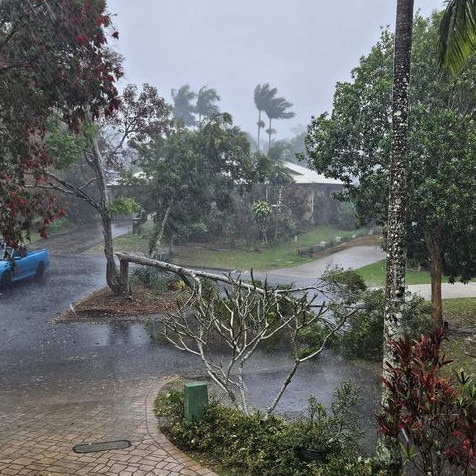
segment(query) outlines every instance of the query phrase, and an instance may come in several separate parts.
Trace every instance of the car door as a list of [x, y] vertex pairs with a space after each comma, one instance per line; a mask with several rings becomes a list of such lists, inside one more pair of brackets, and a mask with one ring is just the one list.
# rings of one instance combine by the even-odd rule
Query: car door
[[28, 258], [28, 256], [15, 250], [13, 254], [13, 264], [12, 268], [13, 272], [13, 280], [22, 279], [30, 275], [31, 271], [29, 268], [30, 266], [30, 261]]

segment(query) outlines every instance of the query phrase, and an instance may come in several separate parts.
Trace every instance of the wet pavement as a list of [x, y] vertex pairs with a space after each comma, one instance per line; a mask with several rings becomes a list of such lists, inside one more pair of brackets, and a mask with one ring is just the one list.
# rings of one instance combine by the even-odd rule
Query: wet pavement
[[[93, 234], [101, 231], [84, 228], [67, 246], [58, 237], [46, 243], [50, 249], [51, 265], [41, 280], [27, 280], [0, 291], [0, 474], [29, 476], [108, 475], [155, 475], [174, 476], [213, 475], [211, 471], [196, 464], [171, 445], [157, 429], [157, 423], [153, 413], [153, 402], [161, 385], [171, 376], [179, 374], [194, 378], [202, 372], [200, 362], [188, 355], [171, 348], [152, 342], [143, 325], [117, 322], [70, 324], [58, 323], [57, 318], [66, 307], [105, 284], [105, 265], [102, 257], [71, 253], [88, 249], [98, 237]], [[129, 448], [80, 454], [73, 451], [75, 445], [106, 442], [127, 439], [131, 444]], [[115, 227], [116, 234], [123, 228]]]
[[[64, 386], [46, 391], [38, 390], [24, 396], [21, 400], [6, 398], [3, 391], [0, 418], [0, 475], [56, 476], [77, 475], [110, 475], [133, 476], [152, 475], [175, 476], [211, 476], [215, 474], [193, 461], [178, 450], [157, 430], [157, 423], [153, 410], [153, 402], [165, 379], [150, 378], [124, 381], [106, 379], [102, 381], [86, 382], [79, 386], [73, 382], [65, 382]], [[79, 444], [90, 444], [123, 440], [131, 444], [127, 449], [78, 453], [72, 449]]]
[[[101, 257], [78, 253], [89, 248], [101, 233], [83, 228], [76, 236], [76, 245], [50, 241], [51, 265], [43, 279], [20, 283], [0, 292], [0, 474], [29, 476], [106, 475], [209, 475], [213, 473], [191, 461], [169, 443], [159, 431], [153, 413], [153, 401], [160, 387], [170, 376], [179, 375], [188, 379], [203, 378], [203, 366], [197, 358], [151, 339], [146, 327], [141, 323], [110, 322], [60, 323], [56, 318], [67, 306], [105, 284], [104, 261]], [[302, 366], [277, 410], [292, 416], [304, 410], [310, 393], [329, 405], [333, 389], [344, 380], [356, 379], [364, 391], [364, 401], [377, 403], [379, 383], [369, 373], [324, 354], [317, 359]], [[280, 354], [262, 353], [251, 363], [246, 382], [254, 405], [259, 408], [265, 408], [290, 365], [289, 358]], [[315, 262], [292, 269], [268, 272], [269, 281], [310, 283], [314, 281], [330, 261], [345, 268], [381, 259], [381, 253], [376, 247], [360, 247], [327, 258], [327, 263]], [[75, 445], [127, 439], [132, 445], [125, 449], [79, 454], [72, 451]], [[115, 226], [115, 235], [127, 230], [127, 225]], [[372, 420], [371, 411], [363, 417], [367, 422]]]

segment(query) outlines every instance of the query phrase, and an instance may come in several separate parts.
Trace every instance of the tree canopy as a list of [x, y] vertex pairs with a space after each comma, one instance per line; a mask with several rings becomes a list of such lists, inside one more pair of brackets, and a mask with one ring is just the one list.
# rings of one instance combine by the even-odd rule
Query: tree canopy
[[[431, 271], [435, 322], [441, 322], [441, 274], [445, 273], [452, 279], [460, 278], [465, 282], [476, 274], [474, 246], [476, 226], [474, 209], [476, 201], [475, 154], [476, 138], [474, 77], [476, 65], [473, 60], [459, 77], [448, 77], [440, 72], [436, 53], [438, 28], [440, 16], [436, 14], [429, 20], [416, 15], [414, 24], [409, 122], [408, 167], [407, 178], [409, 197], [406, 225], [408, 257], [415, 262], [429, 264]], [[379, 41], [352, 72], [352, 81], [336, 85], [332, 115], [325, 113], [312, 120], [306, 142], [310, 162], [320, 173], [343, 180], [346, 184], [344, 198], [354, 201], [362, 222], [374, 221], [386, 225], [387, 195], [389, 176], [393, 35], [384, 30]]]
[[237, 127], [232, 124], [231, 116], [227, 114], [220, 114], [204, 122], [203, 126], [198, 130], [179, 128], [165, 137], [158, 137], [153, 141], [139, 149], [140, 158], [138, 162], [144, 172], [143, 183], [142, 206], [150, 213], [155, 213], [156, 234], [150, 250], [153, 255], [163, 236], [169, 239], [186, 236], [194, 226], [201, 226], [211, 210], [226, 211], [234, 210], [235, 194], [252, 186], [252, 184], [264, 179], [262, 157], [250, 153], [250, 145], [245, 134]]
[[128, 197], [116, 196], [112, 200], [108, 186], [111, 179], [111, 171], [117, 172], [128, 166], [133, 159], [131, 147], [137, 148], [168, 132], [170, 124], [170, 108], [158, 94], [157, 89], [145, 83], [140, 92], [135, 85], [127, 85], [123, 92], [119, 108], [108, 117], [94, 123], [83, 122], [80, 134], [74, 134], [64, 129], [64, 123], [50, 121], [51, 126], [46, 136], [46, 145], [56, 168], [45, 172], [47, 181], [46, 185], [65, 194], [77, 197], [89, 204], [101, 219], [104, 241], [104, 251], [106, 259], [106, 281], [111, 290], [117, 294], [121, 292], [121, 278], [115, 262], [112, 237], [111, 220], [114, 213], [129, 214], [135, 211], [136, 203]]
[[[42, 173], [51, 163], [45, 151], [43, 138], [46, 131], [47, 120], [51, 113], [59, 111], [68, 125], [74, 130], [78, 130], [79, 124], [88, 113], [94, 117], [111, 114], [118, 106], [117, 90], [114, 83], [122, 75], [120, 59], [108, 49], [106, 32], [112, 24], [103, 0], [2, 0], [0, 4], [0, 182], [0, 231], [7, 240], [18, 241], [34, 227], [44, 234], [48, 224], [60, 211], [49, 194], [27, 187], [26, 172], [33, 172], [35, 180], [41, 180]], [[117, 31], [111, 35], [117, 38]]]

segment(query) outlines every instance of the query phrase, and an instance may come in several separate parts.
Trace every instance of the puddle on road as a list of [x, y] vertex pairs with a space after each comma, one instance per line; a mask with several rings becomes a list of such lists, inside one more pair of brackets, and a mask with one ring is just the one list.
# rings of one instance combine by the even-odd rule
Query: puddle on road
[[125, 321], [117, 321], [106, 323], [91, 323], [78, 326], [77, 333], [78, 337], [87, 341], [92, 342], [97, 346], [111, 346], [122, 345], [141, 346], [151, 343], [151, 339], [142, 323], [133, 323]]

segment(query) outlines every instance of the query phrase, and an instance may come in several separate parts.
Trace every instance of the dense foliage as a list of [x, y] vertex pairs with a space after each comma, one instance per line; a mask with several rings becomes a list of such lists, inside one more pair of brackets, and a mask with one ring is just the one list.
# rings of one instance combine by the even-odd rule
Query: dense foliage
[[[353, 307], [356, 311], [346, 320], [346, 325], [338, 335], [332, 339], [332, 345], [334, 349], [340, 352], [347, 358], [381, 361], [383, 357], [383, 342], [384, 314], [385, 302], [383, 289], [368, 289], [356, 271], [335, 268], [327, 271], [323, 277], [333, 298], [330, 308], [337, 318], [349, 312], [349, 307]], [[431, 325], [430, 317], [431, 313], [431, 305], [422, 298], [407, 292], [402, 318], [403, 325], [402, 334], [415, 338], [430, 329]], [[321, 331], [316, 329], [317, 334]]]
[[[459, 76], [449, 77], [440, 72], [436, 52], [439, 15], [426, 20], [417, 15], [414, 24], [410, 97], [407, 186], [409, 197], [406, 225], [408, 239], [407, 248], [409, 258], [429, 266], [432, 272], [434, 321], [441, 321], [441, 297], [439, 293], [442, 272], [452, 279], [459, 277], [465, 282], [475, 275], [476, 269], [474, 244], [476, 228], [474, 208], [476, 202], [475, 161], [476, 134], [474, 81], [476, 62], [471, 60]], [[384, 30], [379, 41], [352, 72], [353, 82], [337, 83], [332, 114], [323, 114], [313, 119], [306, 142], [311, 164], [321, 173], [343, 180], [346, 184], [345, 198], [354, 201], [360, 220], [386, 224], [391, 134], [392, 75], [393, 35]]]
[[[174, 443], [185, 451], [198, 453], [226, 469], [227, 474], [271, 476], [296, 476], [313, 475], [329, 476], [356, 475], [367, 476], [379, 474], [373, 469], [372, 462], [358, 458], [360, 432], [354, 409], [358, 401], [358, 396], [355, 388], [351, 383], [347, 382], [336, 390], [334, 401], [330, 410], [310, 396], [307, 415], [292, 421], [273, 415], [266, 416], [258, 412], [248, 415], [212, 401], [205, 409], [200, 421], [186, 422], [183, 417], [183, 393], [175, 390], [159, 396], [156, 403], [158, 415], [164, 423], [161, 428]], [[311, 459], [311, 450], [315, 451]]]
[[48, 224], [60, 211], [50, 196], [30, 186], [41, 180], [43, 171], [50, 165], [50, 160], [45, 151], [43, 139], [46, 129], [47, 118], [54, 111], [60, 111], [68, 125], [75, 131], [87, 112], [94, 117], [104, 114], [108, 115], [118, 106], [117, 91], [114, 83], [121, 75], [120, 61], [107, 47], [106, 31], [112, 22], [105, 9], [105, 0], [5, 0], [0, 3], [0, 103], [0, 232], [9, 240], [20, 240], [24, 233], [28, 234], [33, 227], [44, 233]]
[[237, 127], [233, 125], [231, 117], [227, 114], [222, 114], [203, 122], [198, 130], [178, 128], [166, 136], [155, 137], [153, 141], [139, 148], [140, 157], [137, 161], [144, 173], [143, 177], [134, 180], [141, 182], [143, 189], [138, 199], [147, 212], [154, 215], [156, 232], [151, 244], [151, 253], [160, 244], [162, 236], [171, 241], [183, 239], [200, 230], [205, 231], [210, 220], [218, 226], [218, 220], [213, 221], [213, 216], [220, 216], [222, 228], [227, 226], [226, 216], [235, 210], [236, 202], [240, 195], [265, 178], [264, 172], [267, 168], [267, 158], [259, 154], [252, 154], [246, 135]]
[[445, 335], [440, 329], [413, 341], [405, 337], [391, 343], [398, 359], [395, 367], [387, 363], [387, 376], [384, 381], [389, 393], [389, 398], [377, 417], [382, 433], [400, 441], [405, 458], [414, 464], [421, 474], [436, 476], [444, 474], [452, 474], [456, 471], [463, 475], [468, 475], [476, 463], [476, 386], [463, 371], [459, 372], [456, 379], [449, 379], [443, 368], [450, 363], [440, 351]]

